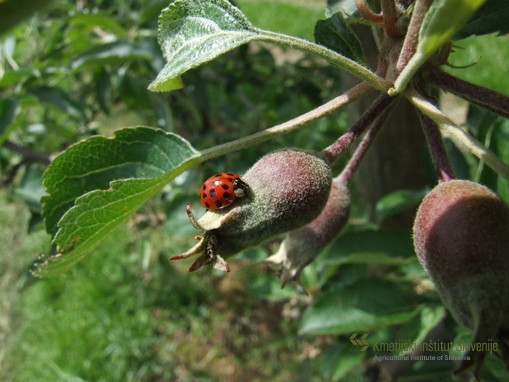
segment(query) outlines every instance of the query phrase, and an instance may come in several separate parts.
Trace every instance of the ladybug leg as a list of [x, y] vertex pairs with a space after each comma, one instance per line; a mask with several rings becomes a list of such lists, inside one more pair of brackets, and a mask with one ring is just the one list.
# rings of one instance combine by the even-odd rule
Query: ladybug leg
[[208, 243], [207, 244], [206, 253], [209, 257], [213, 263], [213, 268], [219, 270], [227, 272], [231, 270], [229, 265], [217, 252], [217, 239], [215, 235], [211, 235]]
[[186, 212], [188, 216], [188, 218], [192, 225], [197, 229], [201, 230], [205, 230], [197, 221], [190, 207], [191, 203], [189, 201], [186, 206]]

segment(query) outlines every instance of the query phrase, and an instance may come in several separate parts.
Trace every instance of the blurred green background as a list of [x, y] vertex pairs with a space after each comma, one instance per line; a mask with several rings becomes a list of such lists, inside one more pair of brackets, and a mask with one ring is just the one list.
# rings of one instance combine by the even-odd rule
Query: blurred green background
[[[259, 43], [247, 45], [183, 76], [185, 88], [168, 94], [147, 92], [146, 87], [164, 65], [156, 39], [158, 13], [169, 1], [153, 0], [56, 2], [0, 37], [0, 143], [0, 262], [0, 381], [359, 381], [371, 366], [360, 362], [371, 359], [369, 353], [354, 352], [348, 338], [354, 332], [369, 332], [372, 342], [400, 338], [417, 341], [447, 315], [414, 256], [408, 231], [387, 231], [380, 222], [401, 208], [416, 208], [416, 194], [402, 190], [381, 200], [377, 208], [378, 225], [367, 220], [367, 211], [357, 204], [348, 229], [302, 274], [307, 296], [300, 287], [281, 289], [277, 278], [258, 262], [272, 252], [274, 245], [248, 250], [231, 260], [231, 275], [205, 269], [192, 275], [186, 272], [189, 262], [168, 263], [167, 258], [190, 247], [195, 230], [186, 222], [185, 202], [197, 203], [196, 189], [210, 173], [226, 170], [242, 173], [262, 154], [281, 147], [323, 149], [347, 129], [347, 113], [341, 112], [265, 144], [219, 158], [184, 173], [87, 258], [62, 277], [37, 281], [32, 279], [27, 270], [37, 254], [48, 250], [51, 243], [40, 218], [41, 175], [53, 155], [79, 140], [95, 134], [110, 135], [117, 128], [138, 125], [155, 126], [184, 136], [199, 150], [264, 129], [308, 111], [340, 93], [345, 87], [339, 72], [317, 59]], [[508, 38], [491, 35], [459, 41], [452, 59], [455, 65], [477, 64], [465, 70], [450, 69], [454, 74], [508, 94], [507, 61], [509, 47]], [[256, 26], [312, 39], [314, 22], [325, 17], [325, 1], [269, 1], [241, 0], [236, 2]], [[486, 142], [507, 162], [509, 151], [504, 143], [509, 135], [509, 124], [482, 111], [457, 106], [475, 126], [478, 138]], [[499, 180], [473, 159], [456, 154], [457, 164], [467, 176], [476, 177], [500, 192]], [[451, 365], [418, 363], [401, 378], [450, 378]], [[447, 316], [442, 322], [452, 336], [466, 336]], [[499, 371], [497, 359], [489, 357], [488, 364]]]

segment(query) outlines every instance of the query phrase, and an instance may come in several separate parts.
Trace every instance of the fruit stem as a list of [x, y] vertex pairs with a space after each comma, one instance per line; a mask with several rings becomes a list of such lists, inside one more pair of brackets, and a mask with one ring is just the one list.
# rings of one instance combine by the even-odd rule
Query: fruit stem
[[380, 95], [350, 128], [348, 131], [341, 136], [332, 144], [322, 151], [326, 159], [330, 164], [334, 163], [347, 148], [355, 141], [388, 106], [394, 101], [395, 97], [392, 97], [385, 93]]
[[448, 91], [468, 100], [470, 102], [506, 118], [509, 118], [509, 97], [496, 91], [463, 80], [438, 69], [428, 72], [428, 80], [442, 89]]
[[400, 31], [397, 24], [397, 13], [394, 1], [392, 0], [382, 0], [381, 3], [383, 18], [384, 25], [385, 31], [388, 36], [392, 38], [396, 38], [400, 36]]
[[363, 19], [370, 21], [374, 23], [381, 24], [384, 20], [383, 16], [380, 14], [376, 14], [372, 12], [365, 0], [355, 0], [355, 5], [356, 3], [357, 8]]
[[419, 112], [419, 116], [427, 142], [431, 155], [433, 163], [437, 172], [440, 182], [443, 182], [451, 180], [455, 178], [441, 135], [437, 124], [427, 116]]
[[509, 181], [509, 166], [499, 159], [494, 153], [473, 137], [453, 123], [445, 114], [416, 91], [409, 88], [404, 93], [407, 99], [419, 109], [423, 113], [433, 120], [439, 126], [441, 134], [450, 138], [460, 150], [465, 149], [485, 162], [488, 166], [505, 179]]
[[361, 162], [362, 159], [369, 148], [373, 142], [377, 134], [386, 121], [392, 107], [388, 107], [376, 120], [366, 133], [355, 150], [353, 154], [344, 168], [341, 172], [337, 177], [337, 181], [344, 185], [347, 185]]
[[429, 7], [430, 0], [417, 0], [411, 18], [399, 57], [396, 66], [397, 73], [400, 73], [406, 66], [411, 58], [415, 53], [421, 26]]

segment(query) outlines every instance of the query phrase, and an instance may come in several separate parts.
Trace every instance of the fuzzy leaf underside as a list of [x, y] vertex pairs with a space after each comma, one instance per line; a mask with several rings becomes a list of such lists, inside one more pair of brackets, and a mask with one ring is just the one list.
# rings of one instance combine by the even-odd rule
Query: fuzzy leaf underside
[[147, 127], [119, 129], [112, 138], [93, 137], [80, 142], [56, 157], [44, 175], [43, 182], [48, 195], [43, 198], [43, 213], [48, 231], [55, 234], [53, 242], [57, 248], [57, 255], [43, 255], [35, 262], [33, 273], [39, 276], [47, 276], [66, 268], [80, 259], [97, 246], [104, 237], [125, 221], [148, 200], [171, 180], [199, 160], [199, 153], [190, 146], [188, 142], [176, 135]]
[[422, 25], [419, 36], [419, 42], [417, 48], [417, 53], [427, 57], [431, 55], [445, 43], [451, 39], [454, 35], [468, 20], [486, 0], [439, 0], [432, 3], [431, 7], [426, 16]]
[[446, 43], [451, 40], [458, 31], [483, 4], [487, 0], [435, 0], [426, 14], [419, 33], [419, 41], [417, 45], [415, 53], [410, 60], [395, 82], [394, 89], [390, 93], [401, 93], [417, 71], [422, 67], [426, 61]]
[[[252, 41], [261, 41], [301, 50], [324, 58], [334, 65], [349, 71], [361, 78], [384, 89], [389, 85], [379, 83], [379, 78], [364, 66], [344, 55], [335, 51], [324, 45], [316, 44], [306, 40], [283, 34], [260, 29], [252, 25], [241, 11], [226, 0], [177, 0], [162, 11], [159, 20], [159, 43], [167, 63], [149, 87], [150, 91], [169, 91], [182, 87], [180, 76], [186, 72], [238, 47]], [[350, 40], [348, 49], [356, 51], [351, 53], [356, 56], [360, 54]], [[334, 31], [342, 35], [343, 31]]]
[[181, 86], [178, 77], [185, 72], [259, 37], [260, 34], [237, 8], [225, 0], [208, 0], [204, 1], [192, 0], [178, 0], [162, 11], [159, 20], [159, 42], [167, 63], [155, 79], [149, 86], [149, 90], [156, 91], [167, 91], [175, 89]]

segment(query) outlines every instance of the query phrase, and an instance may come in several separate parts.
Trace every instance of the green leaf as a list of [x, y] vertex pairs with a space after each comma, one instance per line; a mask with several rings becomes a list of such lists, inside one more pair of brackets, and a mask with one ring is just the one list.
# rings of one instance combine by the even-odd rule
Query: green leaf
[[176, 135], [145, 127], [118, 129], [113, 138], [93, 137], [78, 143], [56, 157], [45, 173], [43, 183], [49, 195], [43, 198], [43, 214], [49, 232], [56, 232], [53, 243], [57, 246], [57, 255], [44, 255], [37, 261], [34, 273], [39, 276], [46, 276], [66, 268], [83, 257], [100, 243], [102, 239], [123, 222], [172, 179], [199, 160], [199, 153], [190, 146], [188, 142]]
[[341, 343], [341, 344], [333, 346], [319, 354], [319, 363], [320, 371], [326, 381], [339, 381], [343, 378], [366, 357], [367, 352], [356, 351], [352, 350], [350, 343]]
[[[128, 38], [127, 32], [116, 20], [109, 15], [103, 14], [90, 14], [80, 13], [73, 16], [69, 18], [69, 24], [81, 25], [86, 27], [90, 30], [97, 27], [101, 28], [104, 31], [108, 31], [114, 34], [119, 37], [124, 38]], [[79, 32], [87, 32], [82, 30]]]
[[1, 35], [20, 22], [32, 16], [36, 12], [48, 6], [54, 0], [2, 0], [0, 3], [0, 35]]
[[87, 51], [80, 54], [73, 59], [70, 65], [73, 70], [79, 70], [109, 64], [123, 63], [128, 60], [144, 60], [148, 61], [153, 59], [151, 52], [139, 45], [124, 41], [117, 41], [108, 43], [96, 46]]
[[389, 83], [381, 79], [364, 66], [321, 45], [315, 44], [300, 38], [264, 30], [254, 27], [238, 9], [226, 0], [177, 0], [167, 8], [163, 10], [159, 19], [159, 42], [167, 63], [155, 79], [149, 86], [149, 90], [156, 91], [169, 91], [183, 86], [179, 76], [189, 70], [205, 63], [248, 42], [255, 40], [269, 42], [301, 50], [324, 58], [336, 66], [348, 70], [375, 87], [384, 91], [389, 88]]
[[419, 33], [419, 41], [416, 50], [416, 52], [395, 82], [394, 90], [389, 93], [399, 93], [404, 90], [407, 84], [419, 69], [441, 46], [453, 38], [455, 34], [462, 26], [486, 0], [435, 0], [426, 14]]
[[406, 210], [410, 208], [418, 206], [423, 197], [430, 191], [425, 189], [423, 190], [398, 190], [382, 197], [377, 203], [375, 209], [376, 221], [379, 223], [388, 217]]
[[416, 261], [410, 235], [408, 232], [381, 230], [377, 231], [373, 230], [358, 232], [350, 232], [340, 236], [322, 259], [321, 261], [326, 264], [346, 264], [351, 263], [380, 264], [393, 265], [411, 263]]
[[82, 105], [75, 100], [71, 98], [69, 94], [59, 87], [53, 86], [37, 86], [30, 89], [30, 93], [36, 96], [42, 102], [53, 106], [59, 109], [68, 114], [68, 115], [81, 120], [85, 119], [84, 112], [82, 108]]
[[364, 278], [346, 286], [323, 294], [305, 313], [301, 321], [300, 334], [349, 334], [357, 332], [365, 332], [378, 328], [406, 322], [416, 315], [419, 308], [413, 300], [414, 296], [396, 284], [382, 279]]
[[358, 62], [362, 62], [364, 59], [363, 49], [357, 37], [346, 23], [341, 13], [335, 13], [332, 17], [325, 20], [320, 20], [315, 24], [314, 33], [315, 42], [324, 46]]
[[409, 344], [417, 344], [423, 341], [427, 335], [446, 315], [446, 311], [443, 305], [436, 305], [426, 304], [421, 307], [420, 313], [402, 326], [398, 332], [397, 338]]
[[247, 42], [257, 38], [259, 34], [242, 13], [235, 7], [225, 0], [190, 1], [178, 0], [162, 11], [159, 20], [159, 42], [167, 63], [154, 81], [150, 84], [149, 89], [153, 91], [167, 91], [175, 89], [178, 84], [175, 79], [188, 70], [211, 60]]
[[13, 120], [15, 116], [19, 110], [18, 102], [16, 98], [6, 98], [0, 101], [0, 147], [8, 136], [10, 132], [9, 125], [10, 127]]
[[461, 27], [475, 12], [486, 0], [435, 0], [432, 4], [429, 11], [426, 15], [419, 34], [419, 42], [417, 48], [417, 52], [427, 57], [429, 57], [445, 43], [450, 40]]
[[507, 34], [509, 31], [509, 23], [507, 23], [509, 16], [509, 3], [505, 0], [489, 0], [484, 4], [462, 28], [455, 36], [457, 38], [466, 38], [472, 35], [483, 35], [497, 32], [500, 34]]
[[363, 361], [367, 353], [358, 351], [354, 351], [346, 345], [344, 345], [336, 360], [336, 365], [333, 371], [332, 376], [332, 381], [340, 381], [351, 371]]

